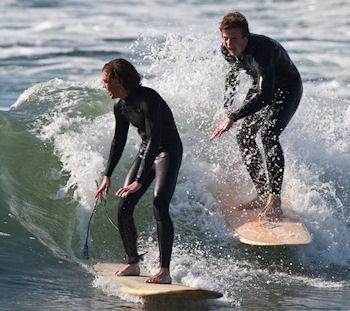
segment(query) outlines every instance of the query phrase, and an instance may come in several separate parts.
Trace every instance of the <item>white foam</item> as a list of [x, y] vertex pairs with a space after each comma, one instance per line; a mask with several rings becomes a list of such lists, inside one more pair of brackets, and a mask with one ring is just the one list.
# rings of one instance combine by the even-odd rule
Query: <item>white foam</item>
[[140, 304], [144, 303], [142, 299], [137, 297], [138, 296], [132, 296], [127, 294], [120, 290], [120, 287], [114, 282], [113, 282], [112, 278], [103, 276], [96, 275], [94, 280], [93, 281], [93, 286], [100, 289], [105, 293], [110, 296], [116, 296], [121, 298], [127, 301], [136, 303]]
[[0, 232], [0, 236], [9, 237], [11, 236], [11, 234], [3, 232]]
[[[65, 53], [73, 51], [77, 46], [87, 50], [122, 51], [125, 57], [131, 55], [141, 73], [145, 75], [144, 84], [155, 88], [166, 100], [173, 111], [184, 143], [185, 151], [177, 188], [171, 206], [171, 211], [176, 228], [184, 228], [191, 233], [176, 232], [182, 243], [175, 244], [172, 268], [174, 279], [189, 285], [197, 285], [225, 291], [225, 301], [239, 305], [239, 289], [262, 276], [269, 282], [277, 282], [286, 279], [318, 287], [344, 286], [342, 282], [329, 282], [319, 278], [273, 274], [256, 268], [251, 262], [239, 262], [232, 248], [229, 258], [218, 259], [218, 254], [207, 251], [206, 245], [215, 244], [232, 247], [232, 237], [226, 230], [217, 209], [217, 203], [207, 187], [214, 182], [219, 186], [231, 180], [233, 187], [239, 187], [243, 197], [252, 191], [251, 182], [241, 161], [234, 135], [234, 129], [215, 142], [209, 143], [209, 136], [222, 119], [225, 71], [228, 67], [219, 52], [220, 42], [218, 24], [223, 14], [228, 10], [227, 3], [202, 3], [197, 5], [194, 13], [191, 2], [171, 4], [153, 1], [135, 4], [131, 14], [129, 3], [108, 6], [90, 2], [91, 8], [80, 6], [79, 15], [72, 15], [68, 6], [53, 10], [47, 9], [40, 11], [30, 8], [24, 12], [11, 12], [4, 17], [7, 25], [14, 26], [0, 31], [1, 43], [11, 45], [0, 50], [0, 58], [42, 56], [46, 53]], [[323, 264], [348, 265], [349, 251], [349, 233], [344, 218], [350, 203], [349, 197], [339, 195], [339, 189], [347, 186], [339, 182], [339, 176], [348, 182], [350, 141], [348, 135], [350, 124], [350, 112], [348, 96], [348, 42], [349, 30], [346, 26], [349, 9], [341, 5], [341, 1], [336, 0], [321, 4], [311, 0], [306, 3], [278, 1], [238, 3], [236, 9], [243, 11], [251, 22], [251, 31], [270, 35], [281, 40], [297, 64], [305, 81], [302, 104], [281, 138], [285, 150], [286, 164], [284, 194], [294, 205], [313, 235], [313, 244], [297, 251], [299, 259], [317, 272]], [[111, 111], [89, 116], [84, 113], [82, 99], [88, 99], [91, 89], [102, 93], [100, 82], [80, 82], [86, 79], [86, 72], [95, 79], [100, 73], [102, 60], [76, 56], [57, 64], [54, 58], [37, 61], [42, 66], [24, 69], [23, 74], [36, 75], [46, 71], [70, 71], [77, 83], [56, 79], [34, 85], [20, 96], [12, 108], [37, 111], [38, 119], [34, 125], [39, 138], [52, 143], [64, 171], [69, 173], [68, 181], [51, 198], [60, 199], [72, 189], [79, 206], [80, 228], [82, 233], [89, 215], [95, 190], [94, 179], [99, 179], [103, 172], [114, 127], [114, 121]], [[158, 251], [154, 244], [147, 240], [140, 245], [149, 251], [154, 259], [144, 262], [148, 271], [153, 272], [157, 265]], [[125, 155], [132, 154], [139, 140], [132, 132]], [[131, 47], [117, 40], [137, 37], [141, 31], [143, 35]], [[108, 289], [109, 281], [98, 279], [94, 285]], [[195, 250], [190, 255], [185, 252], [190, 244]], [[332, 17], [332, 25], [322, 22]], [[48, 16], [43, 20], [41, 11]], [[224, 276], [217, 279], [218, 272]]]
[[[189, 228], [203, 232], [208, 230], [227, 239], [222, 220], [216, 211], [215, 200], [208, 191], [203, 191], [213, 180], [220, 184], [229, 176], [236, 176], [233, 183], [242, 182], [247, 193], [251, 190], [252, 186], [242, 163], [234, 137], [234, 129], [216, 143], [210, 143], [209, 138], [212, 131], [222, 118], [221, 112], [223, 99], [225, 63], [219, 51], [214, 32], [207, 37], [197, 36], [192, 33], [186, 34], [170, 33], [161, 38], [162, 44], [153, 45], [152, 40], [159, 41], [159, 37], [143, 37], [132, 48], [137, 52], [140, 46], [145, 45], [149, 47], [145, 57], [151, 64], [145, 68], [146, 77], [143, 84], [155, 88], [167, 101], [174, 113], [185, 147], [184, 159], [172, 207], [176, 221]], [[314, 235], [314, 247], [310, 246], [305, 253], [310, 260], [322, 259], [343, 265], [348, 253], [338, 251], [347, 248], [346, 233], [346, 226], [333, 215], [333, 209], [342, 204], [336, 196], [335, 185], [330, 181], [322, 181], [318, 166], [312, 167], [313, 162], [327, 160], [334, 168], [338, 166], [336, 159], [342, 159], [344, 168], [348, 169], [346, 162], [349, 140], [343, 130], [348, 127], [347, 116], [349, 110], [339, 104], [335, 109], [315, 102], [312, 115], [302, 111], [311, 108], [307, 103], [313, 100], [308, 94], [306, 89], [303, 104], [290, 125], [281, 138], [286, 150], [286, 164], [285, 195], [296, 204], [299, 212]], [[111, 113], [92, 119], [79, 112], [82, 98], [86, 98], [80, 84], [56, 79], [33, 87], [20, 96], [12, 108], [18, 108], [24, 103], [39, 106], [41, 102], [49, 101], [53, 108], [36, 122], [42, 140], [53, 140], [55, 151], [63, 165], [63, 170], [69, 172], [70, 176], [68, 182], [60, 191], [58, 198], [62, 196], [65, 190], [74, 188], [74, 196], [85, 210], [91, 209], [95, 186], [92, 180], [99, 178], [107, 159], [108, 150], [115, 122]], [[339, 114], [340, 109], [344, 109], [342, 122], [330, 122], [332, 116]], [[334, 197], [334, 203], [330, 205], [327, 201], [328, 196]], [[131, 146], [137, 143], [137, 138], [131, 137]], [[101, 88], [97, 82], [89, 88]], [[87, 214], [80, 219], [85, 225]], [[323, 153], [319, 152], [317, 145], [322, 145]], [[305, 150], [305, 144], [310, 147]], [[194, 221], [189, 221], [195, 215]], [[243, 87], [249, 83], [248, 79]], [[295, 135], [296, 131], [302, 135]]]
[[[235, 180], [245, 179], [246, 173], [240, 159], [237, 146], [232, 136], [234, 129], [217, 143], [211, 144], [208, 139], [211, 132], [222, 117], [218, 113], [222, 108], [225, 65], [214, 44], [214, 34], [208, 34], [206, 38], [181, 32], [183, 34], [167, 34], [162, 45], [152, 46], [147, 58], [152, 63], [147, 69], [147, 75], [156, 77], [147, 82], [153, 86], [165, 97], [175, 113], [181, 132], [185, 147], [183, 178], [196, 181], [186, 187], [193, 193], [198, 203], [201, 202], [201, 189], [205, 189], [210, 179], [205, 175], [214, 172], [217, 176], [218, 183], [232, 172]], [[323, 261], [325, 262], [346, 265], [349, 257], [348, 234], [346, 223], [333, 212], [338, 209], [342, 210], [344, 204], [337, 195], [337, 186], [333, 180], [337, 171], [349, 172], [349, 154], [350, 140], [348, 134], [349, 108], [342, 103], [334, 105], [328, 97], [330, 89], [326, 88], [315, 97], [308, 94], [310, 85], [307, 85], [302, 103], [291, 123], [282, 135], [281, 139], [286, 152], [286, 170], [284, 188], [284, 195], [291, 200], [313, 234], [314, 243], [304, 249], [308, 259], [315, 262]], [[177, 189], [176, 202], [181, 198], [185, 201], [187, 196], [182, 192], [181, 178]], [[324, 171], [321, 164], [326, 161], [329, 171]], [[207, 201], [201, 208], [205, 209], [212, 204]], [[339, 83], [332, 83], [330, 87], [339, 88]], [[247, 187], [252, 187], [248, 177]], [[199, 226], [205, 228], [205, 222]]]

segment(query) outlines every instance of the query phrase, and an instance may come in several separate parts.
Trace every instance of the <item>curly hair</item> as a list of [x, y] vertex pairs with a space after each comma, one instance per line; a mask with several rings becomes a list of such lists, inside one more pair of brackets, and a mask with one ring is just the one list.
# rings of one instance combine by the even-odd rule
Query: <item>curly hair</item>
[[124, 59], [115, 59], [110, 61], [104, 65], [102, 71], [107, 73], [110, 79], [118, 78], [125, 89], [129, 92], [137, 87], [141, 85], [141, 77], [133, 65], [128, 61]]

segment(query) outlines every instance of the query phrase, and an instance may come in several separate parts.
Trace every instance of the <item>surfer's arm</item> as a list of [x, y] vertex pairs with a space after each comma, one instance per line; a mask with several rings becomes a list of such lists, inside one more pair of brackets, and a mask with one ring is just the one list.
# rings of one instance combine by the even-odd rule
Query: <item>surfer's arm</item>
[[112, 174], [121, 157], [123, 151], [126, 143], [129, 126], [129, 122], [118, 110], [117, 103], [114, 107], [115, 123], [115, 131], [110, 150], [109, 158], [107, 163], [107, 167], [104, 175], [110, 178]]
[[239, 82], [238, 79], [238, 74], [237, 70], [234, 66], [230, 66], [225, 78], [225, 86], [224, 103], [224, 107], [227, 112], [232, 110], [232, 106], [234, 97], [237, 92], [237, 87]]
[[[226, 73], [225, 84], [224, 107], [225, 110], [227, 115], [229, 114], [231, 109], [232, 109], [232, 104], [233, 98], [235, 94], [237, 91], [237, 86], [239, 82], [237, 78], [237, 71], [235, 67], [231, 65], [227, 74]], [[225, 132], [228, 131], [233, 125], [235, 123], [226, 116], [223, 122], [215, 129], [210, 138], [211, 141], [219, 137]]]
[[108, 192], [110, 184], [110, 178], [115, 168], [119, 161], [125, 146], [127, 138], [127, 135], [129, 127], [129, 121], [119, 113], [116, 104], [114, 108], [115, 122], [115, 131], [113, 139], [111, 145], [109, 157], [106, 170], [105, 175], [101, 184], [101, 185], [95, 195], [95, 199], [101, 199], [104, 194]]
[[232, 121], [236, 121], [243, 118], [251, 115], [257, 112], [262, 109], [266, 106], [272, 104], [273, 100], [275, 85], [275, 70], [273, 56], [268, 56], [270, 57], [265, 57], [264, 61], [259, 63], [259, 78], [257, 84], [258, 91], [256, 95], [252, 97], [250, 90], [247, 96], [244, 101], [242, 106], [238, 109], [227, 115]]
[[136, 181], [141, 184], [142, 184], [147, 174], [153, 165], [155, 158], [158, 153], [160, 145], [161, 135], [161, 126], [162, 122], [161, 117], [161, 98], [155, 98], [155, 100], [143, 102], [141, 108], [143, 109], [145, 116], [145, 128], [148, 139], [149, 137], [148, 143], [143, 154], [143, 158], [140, 165], [137, 176]]

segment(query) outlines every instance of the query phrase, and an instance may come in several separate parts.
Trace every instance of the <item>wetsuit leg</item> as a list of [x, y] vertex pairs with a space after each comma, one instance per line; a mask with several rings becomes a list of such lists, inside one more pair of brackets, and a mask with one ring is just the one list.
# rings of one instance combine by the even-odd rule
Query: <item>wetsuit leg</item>
[[157, 224], [158, 241], [160, 254], [160, 267], [169, 268], [172, 250], [174, 234], [173, 224], [169, 212], [169, 205], [175, 189], [178, 174], [182, 158], [182, 146], [180, 145], [176, 150], [169, 152], [163, 152], [155, 159], [155, 177], [154, 200], [154, 213]]
[[255, 186], [258, 195], [265, 194], [267, 191], [267, 179], [263, 159], [256, 142], [257, 133], [261, 125], [264, 113], [263, 112], [260, 114], [255, 114], [244, 119], [241, 124], [237, 128], [237, 132], [236, 136], [242, 158], [245, 165]]
[[[130, 194], [125, 198], [120, 198], [118, 206], [118, 226], [121, 237], [127, 257], [128, 264], [132, 264], [140, 262], [140, 257], [137, 251], [137, 233], [133, 217], [133, 213], [136, 205], [139, 200], [147, 189], [153, 180], [155, 175], [153, 167], [150, 172], [144, 181], [141, 188], [137, 192]], [[129, 185], [135, 180], [142, 158], [138, 155], [134, 161], [124, 182], [124, 187]]]
[[269, 181], [269, 192], [271, 193], [280, 194], [282, 185], [284, 170], [284, 156], [282, 148], [279, 141], [279, 136], [285, 128], [294, 114], [300, 102], [302, 94], [302, 84], [301, 83], [295, 83], [292, 87], [287, 90], [280, 91], [276, 94], [274, 102], [269, 110], [269, 114], [261, 129], [261, 136], [266, 158], [266, 163]]

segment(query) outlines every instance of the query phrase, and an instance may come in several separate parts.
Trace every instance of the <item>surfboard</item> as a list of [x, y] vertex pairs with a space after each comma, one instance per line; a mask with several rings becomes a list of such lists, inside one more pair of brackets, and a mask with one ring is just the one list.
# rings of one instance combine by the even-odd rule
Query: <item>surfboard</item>
[[227, 207], [222, 209], [223, 216], [226, 224], [229, 227], [242, 243], [258, 246], [272, 246], [295, 245], [305, 245], [310, 243], [312, 239], [308, 230], [296, 212], [291, 208], [291, 204], [285, 200], [282, 203], [283, 215], [281, 221], [264, 221], [258, 220], [258, 215], [261, 209], [246, 209], [231, 207]]
[[122, 269], [125, 265], [116, 263], [96, 263], [93, 267], [97, 275], [110, 278], [111, 281], [119, 287], [121, 291], [127, 294], [144, 298], [158, 297], [192, 299], [217, 299], [223, 297], [222, 293], [205, 289], [188, 287], [177, 283], [167, 284], [150, 284], [145, 281], [150, 277], [145, 274], [141, 274], [141, 276], [116, 276], [115, 272]]

